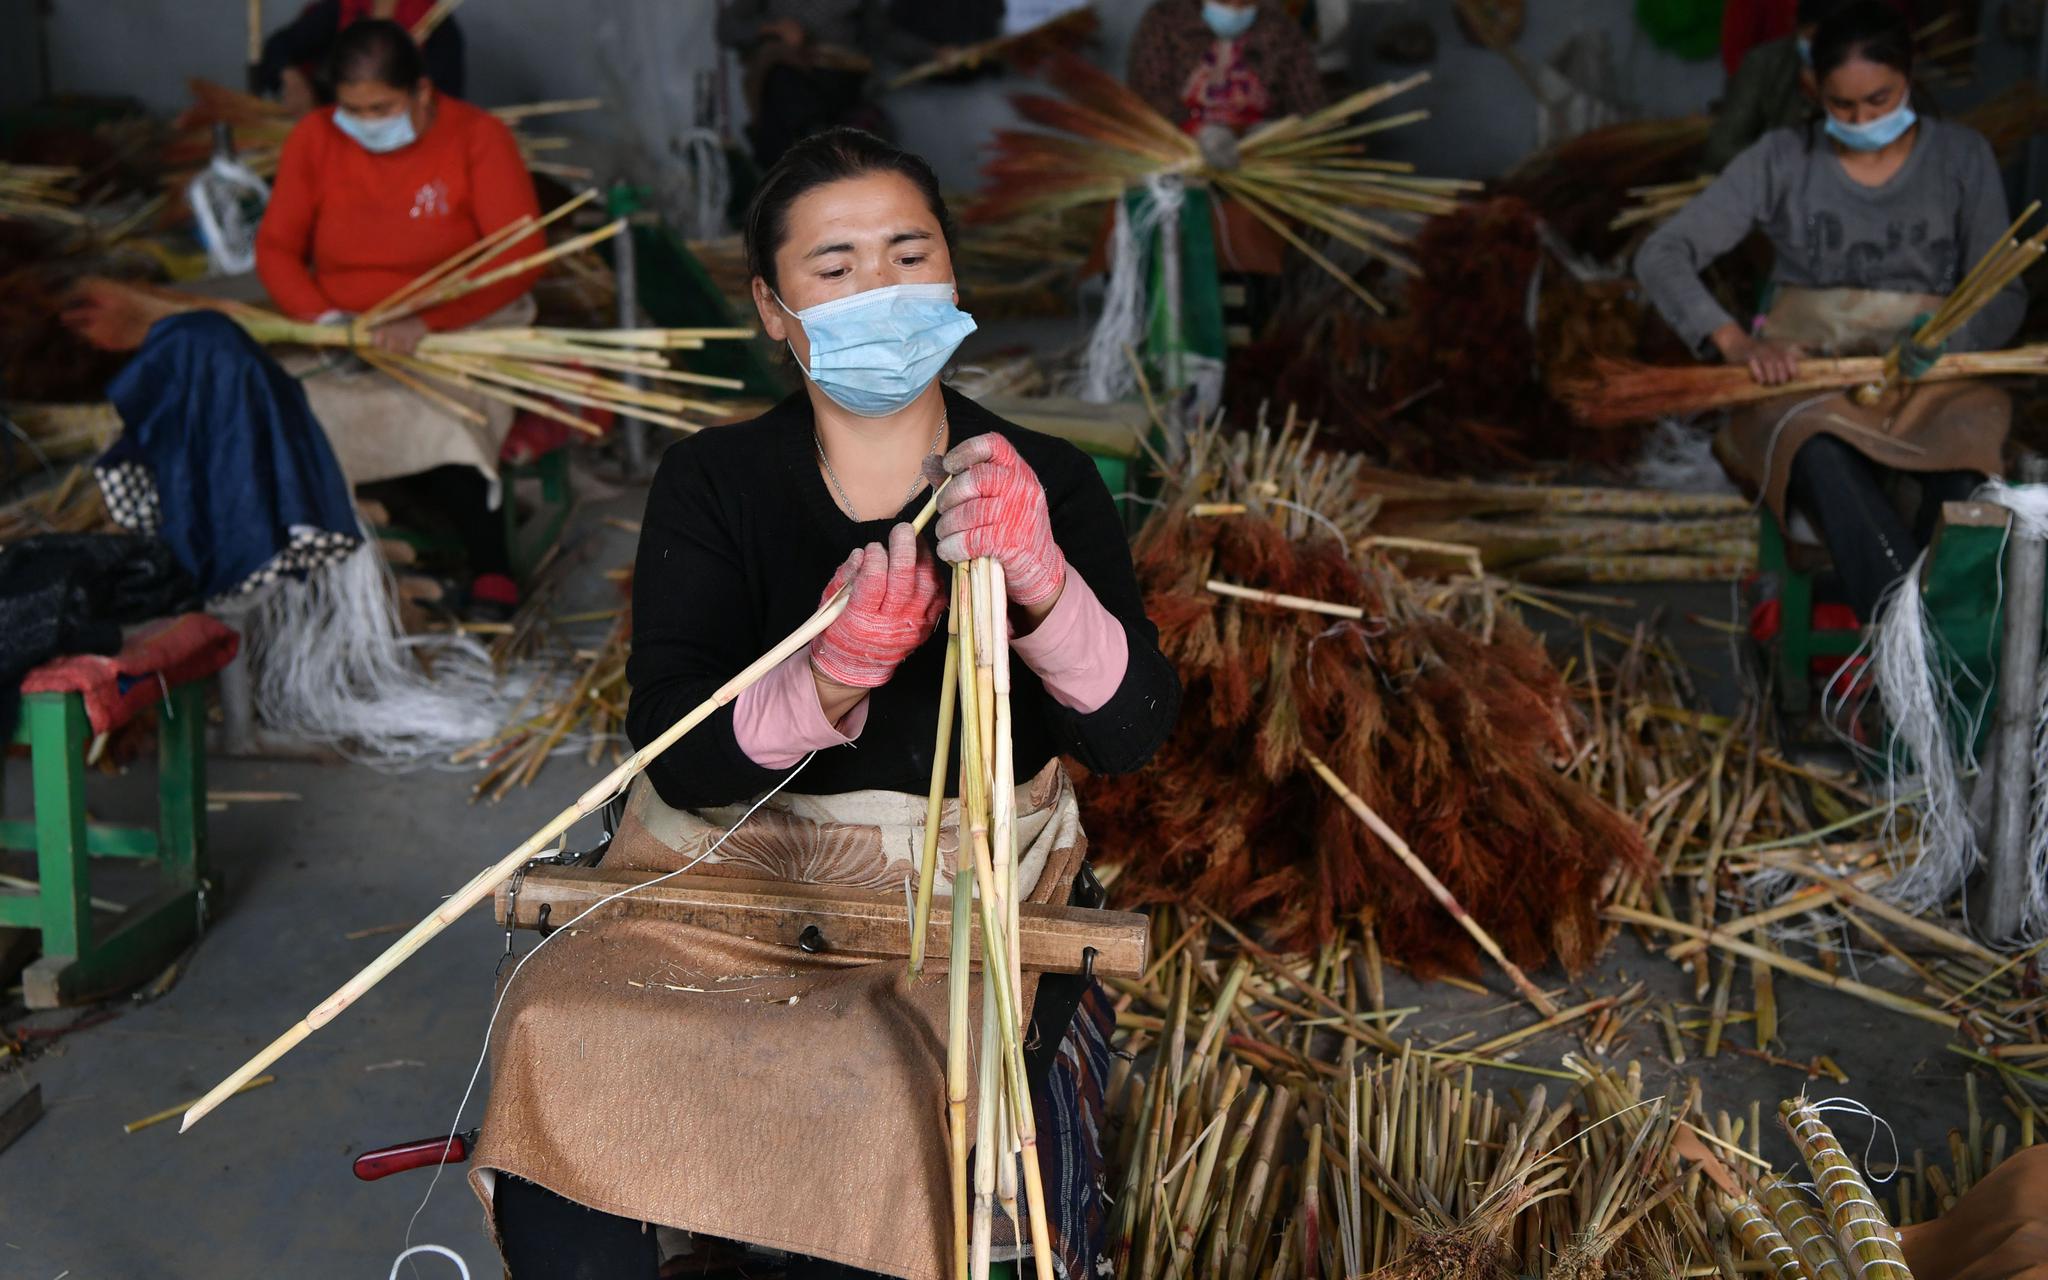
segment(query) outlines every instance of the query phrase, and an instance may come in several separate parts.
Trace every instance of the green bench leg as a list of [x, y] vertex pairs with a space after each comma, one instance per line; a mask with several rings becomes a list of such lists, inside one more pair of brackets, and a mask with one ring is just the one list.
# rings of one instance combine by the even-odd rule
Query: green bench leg
[[154, 896], [122, 913], [117, 925], [104, 937], [97, 936], [90, 909], [91, 879], [85, 808], [83, 755], [89, 731], [82, 700], [78, 695], [28, 695], [23, 705], [31, 742], [43, 956], [23, 973], [24, 1001], [32, 1008], [52, 1008], [112, 994], [164, 967], [197, 934], [206, 887], [203, 686], [195, 681], [171, 691], [160, 718], [158, 848], [164, 885]]

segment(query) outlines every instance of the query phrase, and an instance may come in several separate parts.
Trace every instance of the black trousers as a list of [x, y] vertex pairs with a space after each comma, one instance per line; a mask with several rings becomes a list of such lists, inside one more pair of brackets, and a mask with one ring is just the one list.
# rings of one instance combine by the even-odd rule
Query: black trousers
[[[588, 1208], [536, 1184], [500, 1172], [494, 1193], [494, 1214], [508, 1280], [655, 1280], [660, 1267], [654, 1229], [638, 1221]], [[1025, 1043], [1025, 1075], [1037, 1088], [1046, 1078], [1089, 980], [1078, 975], [1048, 974], [1041, 978]], [[793, 1258], [783, 1274], [786, 1280], [870, 1280], [874, 1273], [819, 1259]]]
[[[487, 506], [489, 483], [481, 472], [470, 466], [453, 464], [436, 467], [424, 472], [360, 486], [363, 494], [383, 502], [399, 522], [447, 533], [461, 544], [471, 575], [510, 573], [510, 554], [502, 512]], [[508, 491], [501, 500], [512, 501]]]
[[1868, 459], [1850, 445], [1831, 435], [1817, 435], [1800, 447], [1793, 459], [1787, 489], [1788, 502], [1806, 512], [1818, 525], [1851, 606], [1864, 624], [1871, 622], [1884, 591], [1905, 574], [1930, 541], [1944, 502], [1966, 499], [1984, 477], [1969, 471], [1912, 472], [1921, 494], [1910, 525], [1900, 515], [1888, 491], [1888, 482], [1898, 474]]

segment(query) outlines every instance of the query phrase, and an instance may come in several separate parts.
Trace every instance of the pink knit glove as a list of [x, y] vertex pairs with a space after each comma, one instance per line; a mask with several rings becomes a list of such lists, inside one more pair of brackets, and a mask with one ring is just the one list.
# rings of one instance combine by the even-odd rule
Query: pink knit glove
[[875, 688], [887, 683], [896, 668], [931, 635], [946, 602], [935, 560], [906, 522], [891, 529], [887, 550], [878, 542], [854, 551], [835, 574], [820, 600], [827, 600], [851, 581], [851, 598], [845, 611], [810, 643], [810, 662], [825, 679], [850, 688]]
[[956, 478], [938, 494], [938, 556], [956, 565], [978, 557], [993, 557], [1003, 566], [1009, 601], [1028, 608], [1056, 598], [1064, 584], [1068, 567], [1053, 537], [1046, 495], [1035, 473], [1002, 435], [991, 432], [969, 438], [949, 451], [942, 460], [943, 470]]

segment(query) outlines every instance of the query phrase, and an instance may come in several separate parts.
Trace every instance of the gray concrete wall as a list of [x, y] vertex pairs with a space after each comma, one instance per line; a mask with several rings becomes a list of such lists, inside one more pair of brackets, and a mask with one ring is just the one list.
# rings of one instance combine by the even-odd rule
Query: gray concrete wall
[[34, 101], [42, 92], [36, 0], [0, 0], [0, 111], [16, 110]]
[[[610, 118], [570, 122], [612, 149], [600, 157], [633, 167], [651, 165], [694, 120], [693, 83], [716, 64], [709, 29], [713, 0], [474, 0], [460, 11], [469, 42], [471, 98], [486, 105], [588, 95], [605, 96], [615, 107]], [[1456, 28], [1448, 0], [1353, 0], [1353, 78], [1363, 85], [1406, 73], [1408, 68], [1376, 65], [1370, 54], [1372, 35], [1385, 21], [1425, 15], [1439, 36], [1433, 82], [1407, 96], [1408, 106], [1429, 108], [1431, 120], [1384, 136], [1380, 153], [1417, 162], [1426, 173], [1473, 177], [1493, 176], [1529, 152], [1537, 142], [1537, 108], [1528, 87], [1496, 54], [1471, 44]], [[238, 5], [231, 20], [198, 21], [192, 0], [50, 0], [49, 38], [54, 89], [133, 94], [153, 106], [172, 110], [186, 100], [184, 78], [198, 74], [238, 83], [245, 44]], [[1581, 32], [1604, 33], [1613, 72], [1612, 93], [1630, 117], [1669, 116], [1704, 110], [1723, 88], [1719, 59], [1685, 62], [1654, 48], [1633, 22], [1633, 0], [1549, 0], [1532, 6], [1517, 48], [1530, 63], [1544, 63]], [[963, 86], [920, 86], [891, 95], [883, 103], [904, 142], [929, 156], [950, 188], [973, 186], [982, 146], [993, 130], [1014, 121], [1006, 97], [1024, 82], [996, 79]], [[1145, 0], [1097, 0], [1103, 30], [1094, 57], [1120, 71]], [[1980, 88], [2001, 88], [2023, 71], [2033, 52], [2005, 47], [1995, 37], [1985, 45]], [[273, 24], [293, 10], [297, 0], [271, 0]], [[32, 1], [0, 0], [1, 14]]]

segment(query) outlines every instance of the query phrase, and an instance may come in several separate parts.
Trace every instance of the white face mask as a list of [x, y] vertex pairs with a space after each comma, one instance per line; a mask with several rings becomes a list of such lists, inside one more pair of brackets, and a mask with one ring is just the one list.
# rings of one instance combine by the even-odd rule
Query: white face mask
[[810, 345], [810, 361], [804, 372], [829, 398], [851, 413], [865, 417], [883, 417], [898, 412], [915, 400], [937, 377], [964, 338], [976, 330], [975, 322], [955, 305], [953, 283], [892, 284], [793, 311], [771, 290], [777, 304], [802, 325]]
[[372, 154], [385, 154], [415, 143], [417, 136], [410, 110], [390, 116], [372, 119], [358, 116], [338, 107], [332, 116], [335, 126]]

